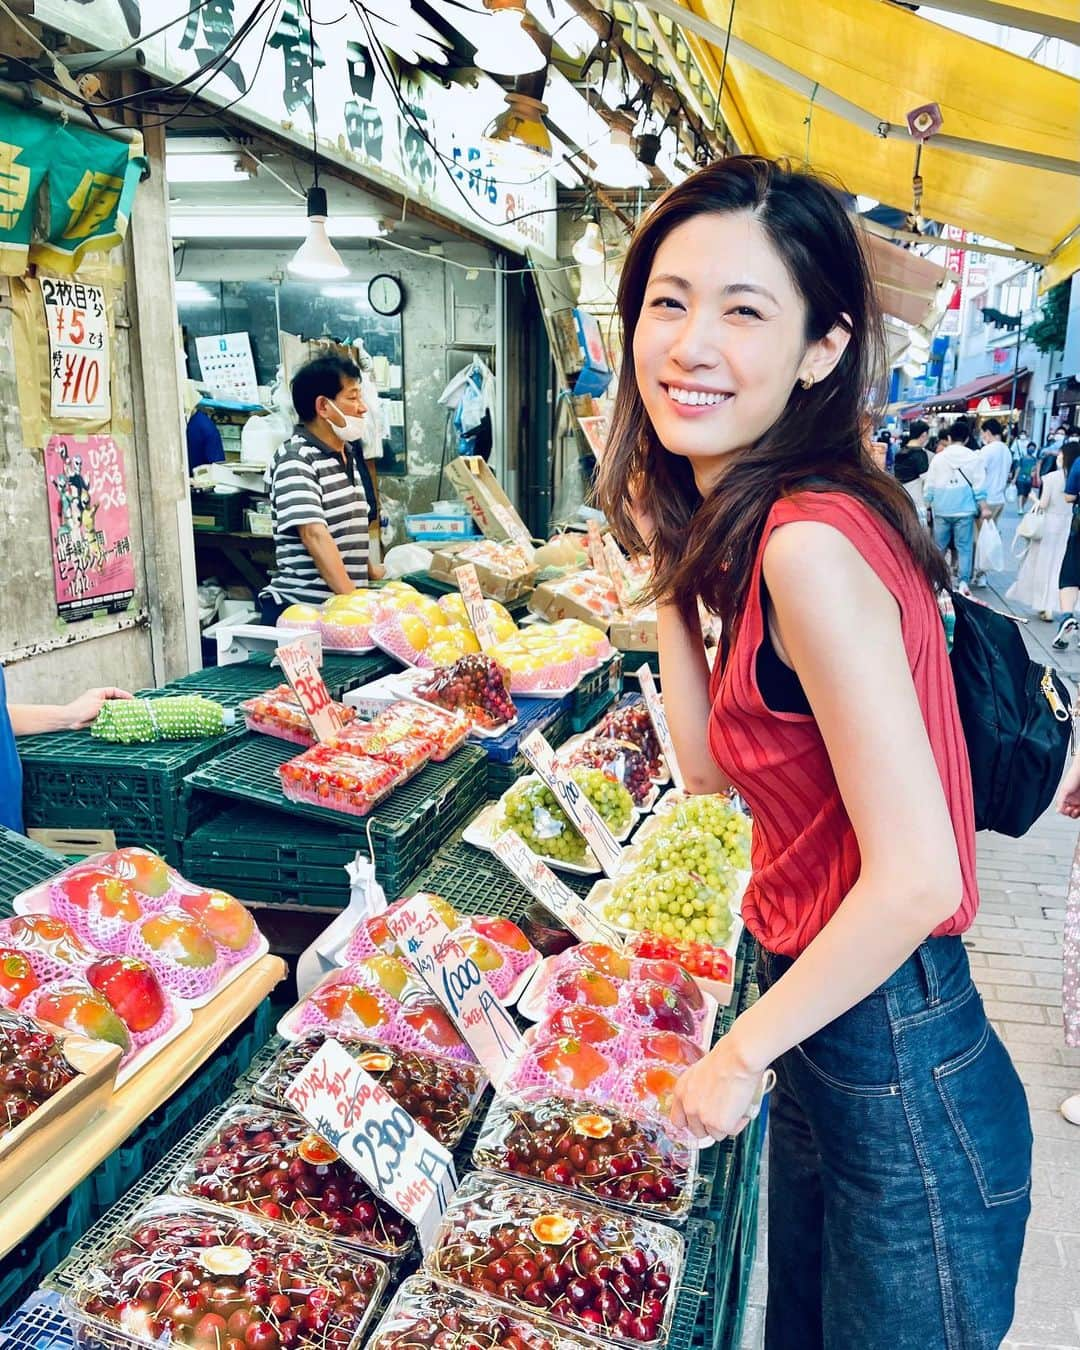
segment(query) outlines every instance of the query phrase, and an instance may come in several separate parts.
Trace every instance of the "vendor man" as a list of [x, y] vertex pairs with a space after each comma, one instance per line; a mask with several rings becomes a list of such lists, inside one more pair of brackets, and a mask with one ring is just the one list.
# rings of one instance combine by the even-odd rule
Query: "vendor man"
[[366, 409], [360, 394], [360, 370], [350, 359], [328, 354], [308, 362], [297, 371], [291, 382], [291, 397], [299, 420], [293, 434], [278, 448], [267, 471], [276, 555], [277, 572], [260, 595], [262, 623], [274, 625], [282, 610], [295, 603], [320, 604], [335, 594], [345, 594], [384, 574], [382, 568], [369, 562], [369, 526], [375, 505], [373, 485], [351, 443], [357, 440]]

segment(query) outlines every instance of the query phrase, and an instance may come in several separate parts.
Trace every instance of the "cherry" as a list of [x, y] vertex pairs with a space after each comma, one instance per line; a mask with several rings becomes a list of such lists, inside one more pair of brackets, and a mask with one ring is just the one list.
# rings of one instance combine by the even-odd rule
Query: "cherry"
[[566, 1287], [567, 1296], [575, 1309], [580, 1310], [585, 1308], [591, 1303], [593, 1296], [593, 1289], [591, 1284], [583, 1279], [573, 1279]]
[[251, 1322], [246, 1330], [244, 1339], [250, 1350], [276, 1350], [279, 1343], [278, 1331], [272, 1324], [266, 1321], [259, 1320]]

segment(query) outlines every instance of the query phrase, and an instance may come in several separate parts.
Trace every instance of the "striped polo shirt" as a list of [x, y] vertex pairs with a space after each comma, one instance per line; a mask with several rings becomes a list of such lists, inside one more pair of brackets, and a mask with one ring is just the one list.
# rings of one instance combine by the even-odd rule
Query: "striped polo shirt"
[[290, 604], [300, 602], [318, 604], [330, 598], [332, 593], [300, 538], [298, 529], [305, 524], [325, 523], [338, 548], [346, 572], [358, 586], [368, 581], [369, 539], [369, 506], [350, 446], [343, 457], [309, 434], [300, 424], [277, 450], [267, 471], [277, 568], [266, 590], [279, 603]]

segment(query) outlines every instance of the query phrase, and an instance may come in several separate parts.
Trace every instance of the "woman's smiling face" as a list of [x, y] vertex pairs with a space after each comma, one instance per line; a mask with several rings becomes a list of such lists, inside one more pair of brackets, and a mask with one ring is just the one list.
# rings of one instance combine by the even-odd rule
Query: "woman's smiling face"
[[[800, 377], [818, 374], [823, 365], [818, 345], [805, 342], [806, 307], [775, 247], [751, 212], [702, 213], [678, 225], [664, 239], [655, 254], [632, 344], [638, 390], [657, 436], [666, 449], [691, 461], [699, 488], [706, 489], [722, 469], [724, 458], [755, 443], [780, 417]], [[825, 363], [831, 369], [840, 353]]]

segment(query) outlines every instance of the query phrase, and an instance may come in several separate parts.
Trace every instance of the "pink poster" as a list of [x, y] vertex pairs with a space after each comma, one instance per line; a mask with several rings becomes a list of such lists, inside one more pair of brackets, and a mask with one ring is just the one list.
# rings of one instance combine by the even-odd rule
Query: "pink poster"
[[44, 449], [57, 610], [62, 619], [72, 621], [89, 617], [96, 612], [115, 612], [125, 609], [134, 595], [135, 577], [122, 453], [109, 435], [67, 436], [53, 435]]

